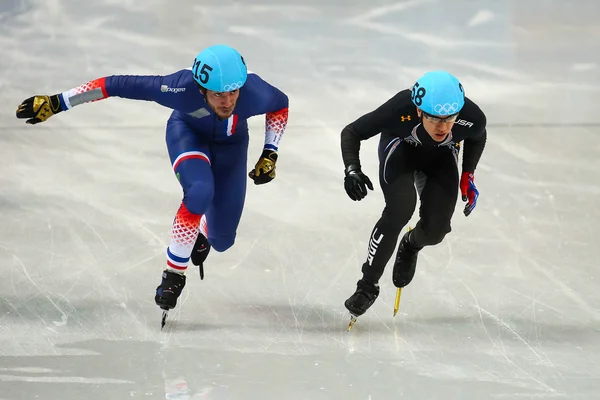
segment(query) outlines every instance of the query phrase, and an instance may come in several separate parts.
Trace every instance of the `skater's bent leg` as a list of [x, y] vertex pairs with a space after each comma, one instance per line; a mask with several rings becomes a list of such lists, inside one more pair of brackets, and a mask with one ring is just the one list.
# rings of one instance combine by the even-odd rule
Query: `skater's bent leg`
[[416, 206], [416, 192], [414, 188], [413, 177], [413, 173], [404, 173], [396, 178], [393, 183], [382, 185], [386, 205], [379, 220], [372, 231], [368, 246], [368, 252], [367, 259], [362, 268], [364, 279], [371, 283], [377, 284], [381, 277], [388, 262], [395, 251], [399, 235], [402, 229], [410, 219]]
[[373, 229], [368, 246], [368, 253], [366, 262], [362, 265], [362, 271], [364, 279], [373, 284], [377, 284], [384, 272], [386, 266], [396, 249], [399, 235], [402, 229], [410, 219], [416, 205], [416, 197], [414, 188], [409, 188], [402, 196], [398, 196], [399, 200], [406, 206], [400, 207], [393, 204], [386, 205], [380, 218]]
[[373, 229], [369, 241], [367, 259], [362, 268], [363, 278], [358, 281], [355, 293], [345, 301], [345, 306], [353, 316], [359, 316], [365, 313], [372, 305], [377, 298], [379, 293], [378, 283], [388, 262], [395, 250], [400, 232], [409, 220], [413, 213], [416, 205], [416, 192], [414, 186], [414, 160], [407, 148], [398, 137], [382, 134], [379, 146], [379, 181], [385, 200], [385, 207], [380, 218]]
[[397, 138], [382, 136], [379, 148], [379, 176], [380, 184], [385, 200], [385, 207], [380, 218], [373, 229], [369, 241], [367, 259], [362, 268], [364, 279], [373, 284], [377, 284], [382, 275], [387, 264], [395, 250], [400, 232], [410, 219], [416, 207], [416, 192], [414, 186], [414, 160], [409, 148]]
[[248, 142], [247, 138], [243, 138], [239, 142], [226, 144], [214, 144], [212, 148], [214, 181], [215, 189], [213, 202], [206, 216], [208, 227], [208, 240], [212, 248], [219, 252], [223, 252], [232, 247], [235, 241], [237, 229], [241, 218], [245, 201], [247, 182], [247, 150]]
[[199, 137], [182, 121], [172, 117], [167, 124], [166, 141], [170, 159], [175, 174], [183, 189], [183, 200], [174, 219], [171, 234], [171, 240], [167, 250], [167, 268], [163, 271], [161, 284], [156, 288], [155, 302], [160, 308], [166, 311], [176, 307], [177, 300], [185, 286], [186, 278], [184, 274], [187, 267], [194, 244], [198, 236], [201, 218], [209, 207], [214, 194], [214, 186], [210, 163], [210, 153], [207, 145], [199, 141]]
[[171, 235], [171, 240], [167, 252], [167, 264], [170, 269], [183, 273], [187, 268], [190, 257], [199, 232], [201, 219], [208, 209], [212, 201], [214, 193], [214, 188], [212, 174], [208, 162], [198, 159], [189, 159], [179, 164], [176, 170], [184, 191], [183, 201], [174, 219]]
[[445, 157], [441, 157], [434, 167], [427, 171], [427, 180], [422, 192], [421, 196], [420, 219], [411, 235], [411, 243], [416, 247], [429, 246], [439, 244], [451, 230], [451, 219], [455, 210], [458, 193], [458, 173], [456, 163], [450, 153]]
[[174, 219], [171, 234], [171, 240], [167, 250], [167, 269], [181, 273], [186, 271], [191, 254], [199, 232], [201, 219], [210, 206], [214, 195], [214, 182], [211, 167], [211, 156], [207, 145], [199, 142], [197, 137], [184, 122], [174, 119], [170, 119], [167, 128], [167, 144], [171, 161], [174, 171], [183, 189], [183, 200]]

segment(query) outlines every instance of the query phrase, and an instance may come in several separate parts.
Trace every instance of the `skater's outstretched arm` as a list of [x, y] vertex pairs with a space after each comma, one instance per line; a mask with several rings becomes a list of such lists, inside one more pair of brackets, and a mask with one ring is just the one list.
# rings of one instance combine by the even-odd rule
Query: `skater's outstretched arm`
[[27, 124], [34, 124], [45, 121], [53, 115], [70, 109], [81, 104], [98, 101], [111, 97], [119, 97], [128, 99], [152, 101], [167, 107], [185, 112], [190, 112], [197, 109], [199, 104], [204, 103], [204, 99], [193, 80], [191, 70], [185, 69], [169, 75], [115, 75], [98, 78], [66, 91], [53, 95], [35, 95], [23, 101], [19, 106], [16, 113], [17, 118], [27, 119]]

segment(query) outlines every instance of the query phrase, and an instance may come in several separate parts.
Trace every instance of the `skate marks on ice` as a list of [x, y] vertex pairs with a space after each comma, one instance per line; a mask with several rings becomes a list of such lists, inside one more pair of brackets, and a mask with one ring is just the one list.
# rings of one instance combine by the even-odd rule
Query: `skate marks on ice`
[[[350, 18], [346, 19], [343, 23], [381, 34], [399, 37], [408, 42], [416, 45], [445, 50], [450, 49], [479, 47], [486, 48], [509, 47], [510, 42], [499, 40], [481, 40], [479, 35], [475, 41], [470, 34], [460, 38], [462, 32], [453, 31], [451, 35], [443, 35], [435, 30], [442, 31], [447, 24], [428, 24], [426, 30], [422, 29], [421, 19], [417, 17], [430, 7], [448, 7], [445, 3], [434, 0], [412, 0], [374, 8]], [[488, 9], [481, 9], [474, 7], [470, 10], [471, 14], [465, 13], [457, 13], [457, 17], [464, 20], [463, 25], [482, 26], [494, 20], [494, 13]]]
[[[343, 398], [348, 399], [387, 398], [400, 395], [410, 398], [453, 398], [474, 399], [504, 397], [521, 397], [582, 399], [599, 387], [589, 377], [557, 373], [552, 375], [542, 367], [536, 373], [552, 376], [546, 380], [548, 388], [538, 388], [517, 370], [485, 354], [474, 354], [468, 357], [459, 349], [449, 349], [442, 352], [437, 349], [423, 350], [391, 359], [384, 354], [336, 352], [334, 348], [316, 353], [300, 354], [293, 350], [276, 352], [217, 350], [209, 350], [192, 346], [175, 346], [161, 347], [158, 343], [121, 340], [88, 340], [57, 346], [54, 355], [18, 357], [0, 356], [0, 391], [9, 398], [18, 398], [20, 394], [27, 393], [30, 398], [49, 399], [151, 398], [159, 399], [176, 390], [180, 394], [197, 395], [203, 392], [212, 392], [211, 400], [232, 400], [252, 398], [319, 399]], [[572, 380], [580, 382], [578, 389], [563, 392], [560, 385]], [[366, 375], [370, 385], [360, 384]], [[431, 385], [432, 378], [437, 385]]]
[[512, 365], [516, 370], [521, 372], [522, 376], [527, 378], [538, 384], [540, 388], [554, 394], [558, 392], [542, 380], [536, 377], [513, 361], [510, 355], [507, 351], [501, 333], [499, 343], [493, 338], [488, 329], [485, 322], [484, 317], [491, 318], [497, 326], [499, 331], [505, 329], [525, 346], [527, 350], [534, 354], [535, 358], [533, 362], [534, 365], [542, 365], [555, 366], [547, 358], [543, 358], [517, 331], [506, 322], [490, 312], [484, 309], [480, 306], [476, 296], [468, 285], [458, 278], [472, 297], [480, 319], [482, 328], [494, 348], [498, 353], [499, 357], [504, 358], [508, 364]]

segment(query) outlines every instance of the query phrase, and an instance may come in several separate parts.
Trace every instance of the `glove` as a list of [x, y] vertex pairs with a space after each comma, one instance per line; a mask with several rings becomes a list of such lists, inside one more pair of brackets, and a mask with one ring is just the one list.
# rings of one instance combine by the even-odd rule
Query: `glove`
[[258, 161], [255, 166], [255, 168], [250, 171], [248, 175], [254, 181], [255, 185], [265, 184], [269, 182], [275, 178], [275, 166], [278, 156], [277, 152], [272, 150], [264, 149]]
[[363, 199], [368, 193], [367, 188], [374, 190], [372, 184], [370, 180], [361, 170], [360, 166], [356, 165], [349, 165], [346, 169], [345, 173], [344, 186], [346, 192], [351, 199], [355, 201], [359, 201]]
[[467, 202], [463, 212], [465, 216], [469, 216], [470, 214], [476, 206], [479, 193], [474, 183], [474, 174], [471, 172], [463, 172], [461, 176], [460, 183], [460, 188], [462, 196], [462, 200]]
[[46, 96], [48, 95], [37, 95], [24, 100], [18, 107], [16, 113], [16, 117], [20, 119], [29, 119], [25, 122], [28, 124], [36, 124], [45, 121], [52, 116], [62, 111], [58, 95]]

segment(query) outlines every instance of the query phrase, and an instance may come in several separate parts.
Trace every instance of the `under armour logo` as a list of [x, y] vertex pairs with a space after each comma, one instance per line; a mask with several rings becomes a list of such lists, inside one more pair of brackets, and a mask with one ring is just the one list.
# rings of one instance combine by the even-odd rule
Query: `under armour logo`
[[455, 156], [457, 156], [460, 151], [460, 142], [456, 143], [453, 141], [449, 141], [449, 142], [439, 145], [439, 147], [446, 147], [450, 148], [450, 149]]
[[401, 117], [401, 122], [409, 121], [411, 120], [411, 116], [409, 115], [405, 116], [401, 116], [400, 119]]

